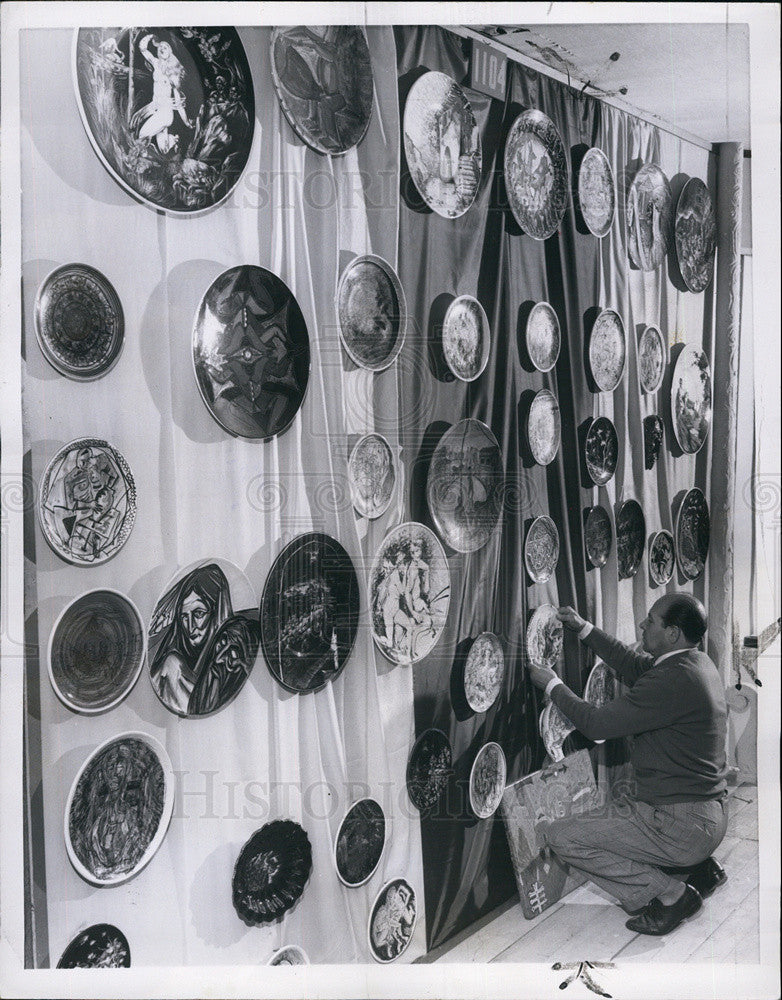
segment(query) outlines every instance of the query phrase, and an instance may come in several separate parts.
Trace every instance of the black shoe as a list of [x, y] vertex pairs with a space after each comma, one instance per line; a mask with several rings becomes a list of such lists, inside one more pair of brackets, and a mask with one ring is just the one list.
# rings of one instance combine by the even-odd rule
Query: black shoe
[[702, 900], [696, 889], [686, 883], [684, 892], [678, 900], [670, 905], [663, 905], [658, 898], [653, 899], [638, 916], [632, 918], [626, 922], [626, 927], [633, 932], [656, 936], [666, 935], [678, 927], [683, 921], [697, 913], [702, 906]]
[[722, 867], [712, 856], [697, 865], [676, 868], [672, 867], [665, 867], [660, 869], [666, 874], [686, 882], [696, 889], [703, 899], [710, 897], [716, 889], [727, 881], [727, 875]]

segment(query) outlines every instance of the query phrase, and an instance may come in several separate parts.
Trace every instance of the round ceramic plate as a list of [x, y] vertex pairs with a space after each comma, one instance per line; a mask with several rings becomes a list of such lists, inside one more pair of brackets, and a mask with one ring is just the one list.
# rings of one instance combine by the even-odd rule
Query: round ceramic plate
[[589, 363], [592, 376], [600, 391], [612, 392], [620, 382], [625, 366], [626, 350], [625, 331], [623, 321], [617, 312], [611, 309], [605, 309], [597, 316], [591, 331], [589, 343]]
[[387, 510], [393, 495], [396, 476], [393, 453], [387, 440], [381, 434], [371, 433], [360, 438], [351, 451], [348, 462], [348, 473], [352, 504], [356, 511], [364, 517], [371, 519], [379, 518]]
[[593, 705], [601, 707], [613, 700], [616, 694], [616, 684], [614, 676], [608, 667], [602, 662], [598, 662], [592, 669], [584, 686], [583, 699]]
[[535, 610], [528, 623], [526, 635], [527, 656], [534, 665], [553, 668], [561, 656], [563, 647], [563, 627], [557, 616], [557, 609], [551, 605], [545, 604]]
[[423, 659], [435, 646], [445, 625], [450, 601], [450, 572], [443, 547], [432, 531], [420, 523], [406, 522], [388, 533], [373, 561], [369, 579], [373, 639], [383, 654], [395, 663], [409, 664]]
[[433, 728], [425, 731], [416, 741], [411, 751], [407, 766], [406, 781], [409, 796], [414, 806], [421, 812], [425, 812], [434, 807], [447, 787], [452, 770], [452, 752], [449, 740], [443, 731]]
[[702, 292], [712, 280], [716, 245], [716, 223], [713, 203], [708, 189], [701, 179], [690, 178], [681, 191], [676, 208], [674, 232], [677, 257], [681, 274], [688, 289], [695, 293]]
[[466, 699], [469, 706], [476, 714], [486, 712], [496, 701], [501, 691], [504, 678], [505, 668], [503, 649], [499, 638], [491, 632], [485, 632], [478, 635], [472, 643], [464, 665], [464, 687]]
[[273, 952], [272, 956], [267, 963], [268, 966], [279, 966], [310, 965], [309, 959], [306, 953], [300, 946], [294, 945], [288, 945], [280, 948]]
[[61, 448], [48, 464], [40, 483], [38, 505], [39, 520], [46, 541], [58, 556], [67, 562], [80, 566], [98, 565], [111, 559], [122, 547], [130, 536], [136, 513], [136, 487], [130, 468], [122, 455], [111, 445], [103, 439], [84, 438], [73, 441]]
[[502, 513], [504, 474], [499, 446], [490, 429], [478, 420], [467, 418], [449, 428], [440, 440], [432, 457], [427, 479], [427, 501], [434, 524], [446, 544], [457, 552], [473, 552], [484, 546], [495, 531]]
[[47, 658], [50, 681], [58, 698], [73, 711], [89, 714], [105, 711], [117, 705], [132, 689], [141, 671], [146, 653], [145, 631], [138, 610], [129, 598], [115, 590], [91, 590], [72, 601], [60, 614], [50, 635]]
[[708, 504], [703, 492], [696, 487], [687, 492], [678, 511], [675, 526], [675, 544], [677, 560], [682, 574], [687, 580], [696, 580], [702, 575], [708, 554], [710, 539], [710, 520]]
[[442, 342], [444, 357], [451, 372], [461, 381], [470, 382], [478, 378], [485, 368], [488, 362], [491, 346], [491, 334], [486, 313], [478, 300], [468, 295], [463, 295], [454, 299], [448, 307], [443, 321]]
[[157, 740], [143, 732], [129, 732], [108, 739], [97, 747], [81, 767], [71, 787], [64, 813], [64, 834], [68, 856], [77, 873], [89, 883], [100, 886], [117, 885], [130, 879], [148, 864], [162, 843], [171, 818], [175, 791], [173, 770], [167, 752]]
[[616, 515], [616, 537], [618, 568], [619, 579], [632, 578], [638, 571], [642, 558], [646, 542], [646, 528], [643, 510], [636, 500], [629, 499], [619, 505]]
[[562, 139], [554, 123], [544, 114], [535, 108], [520, 113], [511, 126], [506, 142], [504, 158], [504, 171], [506, 190], [513, 215], [525, 233], [537, 240], [544, 240], [556, 231], [563, 217], [567, 204], [570, 185], [568, 161]]
[[554, 521], [546, 515], [541, 515], [533, 520], [527, 533], [524, 546], [524, 558], [528, 574], [534, 583], [545, 583], [552, 577], [558, 561], [560, 545], [558, 529]]
[[470, 105], [461, 88], [451, 77], [439, 72], [427, 72], [418, 78], [408, 93], [403, 116], [403, 137], [405, 154], [410, 176], [423, 199], [434, 212], [446, 218], [455, 218], [464, 214], [471, 206], [477, 194], [481, 173], [482, 162], [480, 134]]
[[94, 968], [129, 968], [131, 964], [130, 948], [126, 937], [117, 927], [106, 923], [93, 925], [80, 932], [70, 943], [65, 950], [57, 965], [57, 969]]
[[575, 728], [553, 702], [548, 702], [540, 714], [539, 721], [540, 734], [546, 751], [552, 762], [557, 763], [564, 759], [563, 745], [568, 736], [574, 732]]
[[653, 468], [658, 458], [663, 439], [664, 430], [663, 421], [657, 414], [645, 417], [643, 422], [644, 444], [644, 457], [645, 467], [648, 471]]
[[75, 31], [73, 61], [74, 82], [82, 121], [93, 148], [111, 175], [124, 189], [150, 207], [175, 214], [191, 215], [221, 203], [232, 193], [248, 161], [253, 138], [255, 115], [253, 80], [245, 51], [234, 27], [183, 27], [83, 28]]
[[682, 451], [691, 454], [697, 453], [703, 445], [709, 433], [712, 416], [712, 387], [709, 361], [705, 353], [689, 345], [683, 349], [676, 362], [673, 374], [671, 389], [671, 410], [673, 426], [676, 438]]
[[123, 345], [124, 333], [124, 316], [120, 301], [112, 285], [99, 271], [85, 264], [69, 264], [58, 268], [48, 275], [38, 290], [35, 307], [35, 329], [39, 345], [45, 358], [59, 373], [74, 380], [87, 381], [99, 378], [107, 373], [117, 361]]
[[337, 155], [344, 153], [361, 142], [369, 126], [374, 98], [374, 90], [369, 47], [360, 27], [342, 25], [274, 27], [271, 39], [271, 67], [273, 81], [281, 107], [291, 127], [306, 144], [320, 153]]
[[658, 327], [652, 325], [645, 327], [640, 339], [638, 349], [638, 359], [639, 377], [643, 390], [648, 393], [653, 393], [658, 389], [663, 377], [667, 354], [665, 342], [661, 332]]
[[586, 519], [585, 530], [585, 546], [588, 560], [595, 568], [602, 568], [606, 563], [610, 554], [613, 541], [613, 532], [610, 515], [604, 507], [597, 505], [590, 508]]
[[663, 261], [672, 243], [673, 217], [672, 192], [667, 178], [660, 168], [652, 163], [641, 167], [634, 177], [627, 198], [627, 232], [629, 256], [634, 266], [644, 271], [655, 270]]
[[411, 941], [417, 917], [417, 904], [415, 892], [404, 878], [397, 878], [386, 883], [377, 895], [371, 910], [368, 923], [368, 938], [371, 954], [376, 961], [383, 963], [392, 962], [403, 953]]
[[550, 390], [542, 389], [532, 398], [527, 423], [527, 433], [530, 450], [536, 463], [543, 466], [550, 464], [554, 459], [560, 446], [561, 434], [561, 421], [558, 401]]
[[590, 424], [585, 441], [585, 457], [588, 474], [594, 483], [598, 485], [606, 485], [614, 475], [617, 467], [619, 445], [617, 432], [611, 420], [606, 417], [598, 417]]
[[383, 810], [378, 802], [370, 798], [364, 798], [353, 804], [341, 822], [334, 844], [335, 867], [340, 880], [349, 887], [358, 887], [367, 882], [375, 872], [382, 856], [386, 840], [386, 821]]
[[266, 824], [252, 835], [242, 848], [235, 864], [232, 881], [232, 902], [240, 917], [247, 923], [257, 925], [278, 919], [295, 904], [302, 894], [312, 868], [312, 853], [309, 839], [302, 826], [290, 820], [275, 820]]
[[231, 435], [252, 439], [268, 439], [285, 431], [291, 424], [303, 402], [310, 373], [310, 348], [307, 327], [296, 299], [281, 279], [266, 269], [253, 265], [242, 265], [228, 269], [216, 278], [201, 300], [194, 323], [192, 339], [192, 352], [195, 375], [202, 398], [213, 418]]
[[272, 676], [288, 691], [299, 693], [319, 690], [339, 675], [346, 665], [357, 634], [360, 605], [358, 577], [350, 557], [337, 541], [325, 534], [313, 532], [295, 537], [277, 557], [266, 580], [260, 608], [261, 639], [264, 657]]
[[336, 304], [340, 338], [347, 353], [353, 362], [360, 367], [375, 372], [384, 370], [395, 361], [403, 345], [407, 322], [407, 310], [404, 292], [396, 272], [383, 258], [373, 255], [362, 255], [352, 259], [342, 273], [338, 287]]
[[491, 817], [500, 805], [505, 788], [507, 768], [505, 755], [500, 745], [495, 742], [488, 742], [481, 747], [476, 756], [471, 769], [469, 785], [470, 805], [472, 810], [479, 819], [485, 819]]
[[556, 363], [560, 352], [561, 342], [561, 335], [558, 317], [552, 306], [546, 302], [540, 302], [535, 304], [531, 311], [526, 324], [526, 343], [528, 354], [535, 368], [543, 372], [549, 372]]
[[673, 575], [675, 566], [675, 555], [673, 535], [665, 529], [652, 534], [649, 541], [649, 571], [652, 581], [659, 586], [664, 586], [670, 581]]
[[605, 237], [610, 231], [614, 219], [616, 204], [616, 188], [612, 169], [606, 156], [601, 149], [592, 146], [584, 155], [580, 164], [578, 180], [578, 197], [580, 210], [586, 224], [591, 233], [600, 238]]

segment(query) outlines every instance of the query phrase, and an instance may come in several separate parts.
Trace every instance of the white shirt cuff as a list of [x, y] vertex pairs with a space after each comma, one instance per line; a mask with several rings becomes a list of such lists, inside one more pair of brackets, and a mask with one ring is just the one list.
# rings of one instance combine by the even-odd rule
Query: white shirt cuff
[[545, 696], [550, 699], [551, 692], [555, 686], [563, 683], [559, 677], [555, 677], [550, 680], [546, 686], [545, 691]]
[[585, 639], [591, 632], [594, 628], [593, 624], [587, 621], [579, 632], [577, 637], [581, 640]]

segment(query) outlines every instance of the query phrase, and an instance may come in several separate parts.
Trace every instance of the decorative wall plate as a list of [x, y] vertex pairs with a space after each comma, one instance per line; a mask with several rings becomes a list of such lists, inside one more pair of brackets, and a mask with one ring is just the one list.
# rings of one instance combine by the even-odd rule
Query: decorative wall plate
[[640, 339], [638, 349], [638, 359], [639, 377], [643, 390], [648, 393], [653, 393], [658, 389], [663, 377], [667, 355], [666, 345], [661, 332], [658, 327], [651, 325], [645, 328]]
[[266, 580], [260, 608], [261, 639], [264, 657], [272, 676], [287, 690], [297, 693], [319, 690], [339, 675], [345, 666], [353, 646], [358, 626], [360, 603], [358, 579], [351, 558], [339, 542], [322, 533], [312, 532], [295, 537], [277, 557]]
[[652, 581], [659, 586], [664, 586], [670, 581], [673, 575], [675, 566], [675, 559], [674, 540], [672, 534], [666, 530], [661, 530], [651, 534], [649, 542], [649, 571]]
[[130, 468], [122, 455], [104, 439], [82, 438], [73, 441], [61, 448], [48, 464], [40, 483], [38, 503], [39, 520], [45, 539], [57, 555], [67, 562], [80, 566], [98, 565], [111, 559], [122, 547], [130, 535], [136, 515], [136, 487]]
[[710, 520], [708, 503], [702, 491], [696, 487], [686, 493], [677, 514], [675, 526], [675, 544], [677, 560], [683, 576], [688, 580], [696, 580], [702, 575], [708, 554], [710, 539]]
[[420, 812], [425, 812], [434, 807], [447, 787], [452, 770], [452, 750], [447, 736], [441, 730], [430, 728], [418, 737], [411, 751], [407, 766], [406, 780], [408, 793], [413, 804]]
[[253, 82], [245, 51], [234, 27], [186, 27], [82, 28], [75, 31], [73, 63], [75, 89], [82, 121], [95, 152], [114, 179], [132, 195], [150, 207], [186, 216], [211, 208], [230, 196], [248, 161], [253, 138], [255, 115]]
[[602, 568], [606, 563], [610, 554], [613, 541], [613, 532], [610, 515], [603, 506], [597, 505], [590, 508], [585, 525], [585, 546], [588, 560], [595, 568]]
[[557, 616], [557, 609], [551, 605], [545, 604], [537, 608], [528, 622], [526, 637], [527, 655], [531, 662], [538, 666], [545, 666], [553, 668], [561, 656], [563, 647], [563, 627]]
[[138, 679], [146, 654], [145, 632], [138, 609], [126, 596], [116, 591], [103, 589], [90, 591], [76, 598], [60, 614], [50, 635], [47, 660], [50, 681], [58, 698], [73, 711], [89, 714], [105, 711], [115, 706], [126, 697]]
[[299, 945], [288, 945], [280, 948], [273, 952], [272, 956], [267, 963], [268, 966], [283, 966], [306, 965], [310, 964], [309, 959], [305, 951]]
[[369, 48], [361, 27], [345, 25], [309, 25], [273, 28], [271, 40], [271, 67], [273, 81], [281, 107], [291, 127], [304, 142], [319, 153], [336, 155], [344, 153], [361, 142], [369, 126], [374, 98], [374, 88]]
[[578, 180], [578, 197], [580, 210], [586, 224], [591, 233], [600, 238], [605, 237], [610, 231], [614, 219], [616, 204], [616, 190], [613, 172], [606, 156], [602, 150], [592, 146], [584, 155], [580, 164]]
[[646, 541], [646, 528], [643, 510], [636, 500], [630, 499], [619, 504], [616, 515], [616, 538], [619, 579], [629, 578], [637, 574], [642, 558]]
[[540, 734], [546, 751], [552, 762], [557, 763], [564, 759], [563, 745], [568, 736], [574, 732], [575, 728], [554, 703], [549, 701], [542, 710], [539, 719]]
[[673, 232], [673, 214], [672, 193], [667, 177], [656, 164], [644, 164], [633, 179], [628, 195], [626, 212], [627, 221], [628, 252], [634, 266], [644, 271], [654, 270], [662, 263], [672, 244]]
[[426, 204], [436, 213], [446, 218], [455, 218], [464, 214], [471, 206], [477, 194], [481, 173], [482, 161], [480, 133], [471, 107], [461, 88], [451, 77], [439, 72], [427, 72], [417, 79], [408, 93], [403, 116], [403, 141], [410, 176]]
[[709, 361], [705, 353], [689, 345], [683, 349], [676, 362], [673, 374], [671, 390], [671, 410], [674, 433], [683, 453], [695, 454], [701, 449], [709, 433], [712, 416], [712, 388]]
[[598, 417], [590, 424], [585, 440], [585, 460], [588, 473], [593, 482], [598, 485], [606, 485], [614, 475], [617, 468], [619, 444], [617, 432], [611, 420], [606, 417]]
[[645, 468], [648, 470], [652, 469], [658, 457], [662, 443], [664, 431], [663, 420], [657, 415], [651, 415], [643, 419], [644, 449], [644, 456]]
[[558, 317], [552, 306], [546, 302], [538, 302], [533, 307], [529, 315], [526, 326], [526, 343], [528, 354], [535, 368], [543, 372], [549, 372], [556, 363], [560, 352], [561, 342], [561, 335]]
[[527, 433], [530, 450], [536, 463], [543, 466], [550, 464], [554, 459], [559, 449], [561, 438], [561, 421], [558, 401], [549, 389], [541, 389], [532, 400], [527, 420]]
[[603, 662], [597, 662], [591, 671], [584, 687], [583, 699], [588, 702], [598, 707], [602, 707], [614, 699], [616, 695], [616, 681], [612, 672]]
[[126, 937], [118, 928], [110, 924], [101, 923], [93, 925], [80, 932], [70, 943], [63, 953], [57, 965], [57, 969], [94, 968], [129, 968], [131, 964], [130, 948]]
[[373, 255], [362, 255], [352, 259], [342, 272], [337, 292], [336, 303], [340, 337], [347, 354], [356, 365], [374, 372], [384, 370], [396, 360], [404, 341], [407, 322], [407, 310], [404, 292], [396, 272], [383, 258]]
[[99, 271], [85, 264], [67, 264], [52, 271], [44, 280], [38, 290], [35, 307], [35, 329], [39, 345], [45, 358], [60, 374], [78, 381], [94, 380], [106, 374], [118, 360], [124, 340], [124, 315], [120, 301], [113, 286]]
[[216, 278], [202, 298], [194, 323], [192, 345], [195, 376], [203, 401], [216, 421], [232, 435], [252, 439], [268, 439], [281, 433], [289, 427], [303, 402], [310, 373], [310, 351], [307, 327], [296, 299], [281, 279], [266, 269], [253, 265], [242, 265], [228, 269]]
[[505, 672], [503, 648], [499, 638], [490, 631], [479, 634], [472, 643], [464, 665], [464, 687], [467, 703], [474, 712], [479, 714], [487, 711], [496, 701], [501, 691]]
[[360, 438], [352, 449], [348, 462], [348, 473], [350, 490], [353, 507], [361, 516], [371, 519], [379, 518], [387, 510], [393, 495], [396, 477], [394, 457], [388, 441], [381, 434], [371, 433]]
[[507, 770], [505, 754], [497, 742], [488, 742], [481, 747], [476, 756], [471, 769], [469, 785], [470, 805], [472, 810], [479, 819], [485, 819], [491, 817], [500, 805], [505, 788]]
[[702, 180], [693, 177], [688, 180], [681, 191], [676, 208], [674, 231], [676, 252], [680, 270], [687, 288], [694, 293], [702, 292], [712, 280], [716, 245], [716, 222], [713, 204], [708, 188]]
[[527, 533], [524, 545], [524, 558], [528, 574], [534, 583], [545, 583], [552, 577], [558, 561], [560, 545], [558, 529], [554, 521], [546, 515], [541, 515], [533, 520]]
[[363, 798], [352, 805], [341, 822], [335, 841], [334, 852], [336, 869], [341, 882], [350, 887], [358, 887], [367, 882], [375, 872], [382, 856], [386, 840], [386, 819], [382, 808], [378, 802], [371, 798]]
[[175, 791], [173, 770], [167, 752], [157, 740], [143, 732], [130, 732], [113, 736], [98, 746], [82, 765], [71, 787], [65, 808], [64, 833], [68, 856], [78, 875], [93, 885], [117, 885], [130, 879], [149, 863], [161, 844], [171, 818]]
[[380, 890], [373, 904], [368, 923], [368, 937], [370, 950], [374, 959], [382, 963], [392, 962], [403, 953], [411, 941], [417, 918], [417, 904], [415, 892], [407, 881], [401, 877], [390, 881]]
[[591, 330], [589, 342], [589, 363], [592, 376], [600, 391], [607, 392], [613, 391], [621, 380], [625, 365], [626, 353], [626, 342], [624, 324], [618, 313], [611, 309], [604, 309], [597, 317]]
[[544, 240], [557, 230], [566, 209], [570, 186], [568, 161], [562, 139], [555, 125], [547, 116], [537, 109], [529, 109], [520, 113], [511, 126], [505, 145], [504, 164], [505, 183], [510, 207], [521, 228], [533, 239]]
[[312, 869], [312, 852], [308, 835], [299, 824], [289, 820], [275, 820], [266, 824], [253, 834], [242, 848], [235, 864], [232, 882], [232, 899], [236, 911], [245, 922], [257, 925], [275, 920], [292, 907], [301, 896]]
[[443, 321], [442, 338], [443, 353], [447, 364], [452, 373], [461, 381], [470, 382], [478, 378], [487, 365], [491, 347], [491, 333], [487, 316], [482, 306], [478, 300], [468, 295], [463, 295], [454, 299], [449, 305]]
[[388, 532], [373, 561], [369, 579], [373, 639], [383, 654], [395, 663], [413, 663], [425, 657], [437, 643], [446, 621], [450, 599], [450, 573], [445, 553], [437, 537], [424, 524], [407, 522]]
[[473, 552], [485, 545], [497, 527], [502, 512], [504, 476], [500, 448], [490, 429], [480, 421], [468, 418], [452, 426], [441, 438], [432, 457], [427, 479], [427, 501], [434, 524], [445, 542], [457, 552]]

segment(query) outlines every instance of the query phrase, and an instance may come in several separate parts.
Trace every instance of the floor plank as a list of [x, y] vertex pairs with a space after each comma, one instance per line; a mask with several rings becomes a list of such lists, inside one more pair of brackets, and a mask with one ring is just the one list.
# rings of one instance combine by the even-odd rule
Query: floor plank
[[757, 884], [749, 893], [741, 904], [688, 958], [694, 962], [709, 962], [739, 964], [755, 964], [759, 962], [759, 942], [757, 933], [751, 931], [759, 925], [759, 892]]

